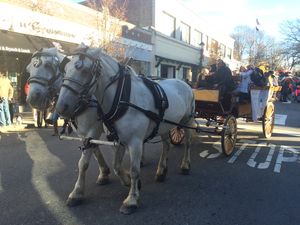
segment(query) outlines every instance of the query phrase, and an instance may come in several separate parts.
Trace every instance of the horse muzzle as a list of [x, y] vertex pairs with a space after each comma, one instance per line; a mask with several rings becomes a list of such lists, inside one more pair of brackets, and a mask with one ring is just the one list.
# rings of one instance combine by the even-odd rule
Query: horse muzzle
[[47, 93], [43, 92], [42, 92], [36, 91], [38, 92], [29, 92], [29, 93], [26, 99], [27, 103], [28, 103], [34, 108], [41, 110], [47, 109], [50, 105], [50, 100]]

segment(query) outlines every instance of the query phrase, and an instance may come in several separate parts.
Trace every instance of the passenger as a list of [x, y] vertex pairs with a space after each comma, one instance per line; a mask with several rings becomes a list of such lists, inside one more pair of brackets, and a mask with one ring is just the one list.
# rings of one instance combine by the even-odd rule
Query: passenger
[[197, 81], [196, 88], [205, 87], [207, 87], [207, 83], [206, 78], [209, 74], [210, 72], [207, 68], [203, 68], [201, 71], [201, 72], [198, 77]]
[[247, 67], [247, 69], [243, 66], [241, 66], [240, 69], [240, 81], [239, 85], [237, 89], [239, 97], [239, 102], [241, 103], [245, 103], [250, 101], [249, 87], [251, 82], [251, 75], [253, 71], [252, 67], [250, 66]]

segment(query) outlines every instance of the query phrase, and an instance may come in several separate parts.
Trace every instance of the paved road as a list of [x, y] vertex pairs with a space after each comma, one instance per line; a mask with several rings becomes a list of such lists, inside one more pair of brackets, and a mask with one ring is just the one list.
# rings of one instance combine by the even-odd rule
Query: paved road
[[[60, 141], [51, 136], [52, 128], [34, 129], [1, 134], [0, 147], [0, 225], [34, 224], [107, 225], [137, 225], [141, 224], [166, 225], [206, 224], [219, 225], [296, 225], [300, 224], [299, 203], [300, 198], [299, 129], [297, 123], [299, 119], [294, 117], [300, 106], [296, 104], [285, 105], [278, 103], [276, 114], [287, 115], [284, 125], [276, 127], [273, 137], [269, 140], [263, 138], [260, 124], [240, 122], [238, 140], [234, 154], [230, 157], [226, 157], [219, 153], [219, 136], [195, 135], [193, 140], [191, 157], [192, 170], [190, 176], [184, 176], [179, 173], [179, 166], [182, 153], [182, 147], [174, 147], [170, 153], [168, 177], [165, 183], [155, 183], [154, 177], [161, 147], [160, 143], [146, 145], [146, 164], [141, 173], [142, 180], [141, 205], [138, 211], [134, 215], [126, 216], [119, 214], [119, 208], [128, 191], [126, 187], [121, 186], [116, 176], [111, 174], [111, 183], [105, 186], [99, 186], [95, 184], [97, 176], [97, 167], [95, 160], [91, 160], [91, 164], [86, 177], [86, 199], [83, 205], [73, 208], [65, 207], [65, 201], [74, 184], [77, 174], [77, 162], [81, 153], [77, 150], [79, 143], [74, 142]], [[108, 162], [112, 161], [113, 155], [109, 147], [103, 147], [103, 152]], [[128, 166], [128, 155], [124, 160]]]

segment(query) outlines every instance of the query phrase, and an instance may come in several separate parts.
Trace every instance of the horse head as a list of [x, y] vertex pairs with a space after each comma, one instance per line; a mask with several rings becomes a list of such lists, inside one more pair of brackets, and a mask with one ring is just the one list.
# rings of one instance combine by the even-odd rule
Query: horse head
[[33, 54], [31, 60], [26, 69], [30, 74], [28, 81], [30, 86], [29, 91], [27, 98], [27, 102], [33, 107], [38, 109], [43, 110], [49, 107], [52, 101], [56, 96], [59, 92], [62, 82], [62, 72], [60, 68], [60, 64], [66, 56], [60, 53], [56, 48], [51, 48], [45, 49], [43, 48]]
[[106, 83], [106, 80], [114, 73], [118, 72], [118, 62], [109, 56], [102, 52], [101, 48], [90, 48], [82, 44], [74, 51], [74, 52], [71, 60], [66, 67], [66, 72], [60, 92], [58, 100], [56, 105], [56, 109], [59, 114], [65, 117], [70, 117], [78, 114], [87, 106], [88, 102], [91, 97], [99, 87]]

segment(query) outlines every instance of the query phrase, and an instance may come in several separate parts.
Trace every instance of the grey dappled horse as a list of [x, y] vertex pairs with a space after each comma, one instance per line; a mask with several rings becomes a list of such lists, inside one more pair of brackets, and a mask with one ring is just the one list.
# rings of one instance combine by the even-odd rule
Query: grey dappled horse
[[[91, 48], [81, 45], [66, 67], [66, 73], [56, 106], [57, 111], [62, 115], [66, 117], [70, 117], [76, 109], [87, 96], [95, 95], [101, 107], [105, 125], [108, 123], [112, 130], [116, 135], [120, 143], [129, 151], [130, 159], [130, 190], [120, 209], [123, 214], [130, 214], [138, 208], [140, 180], [140, 163], [142, 155], [144, 140], [148, 138], [157, 126], [157, 120], [149, 117], [145, 114], [158, 114], [159, 110], [155, 106], [154, 98], [151, 92], [144, 84], [141, 78], [129, 67], [121, 67], [116, 60], [104, 53], [98, 48]], [[185, 82], [175, 79], [167, 79], [159, 82], [167, 97], [169, 106], [164, 113], [164, 119], [185, 125], [190, 126], [194, 124], [194, 117], [195, 103], [192, 90]], [[156, 179], [160, 181], [164, 180], [167, 170], [167, 161], [170, 144], [168, 135], [170, 130], [174, 125], [162, 122], [159, 126], [158, 133], [161, 137], [163, 148], [160, 158], [156, 174]], [[188, 174], [190, 167], [190, 153], [191, 133], [191, 129], [185, 129], [185, 148], [183, 158], [181, 164], [181, 169], [184, 174]], [[126, 76], [128, 77], [131, 91], [122, 84], [126, 83]], [[128, 102], [123, 101], [123, 95], [129, 95]], [[115, 172], [119, 173], [119, 167], [114, 167]], [[116, 114], [122, 114], [118, 118], [115, 117]], [[111, 110], [116, 107], [116, 111]]]
[[[33, 107], [42, 110], [48, 108], [51, 102], [58, 94], [62, 85], [63, 73], [62, 63], [67, 62], [65, 55], [61, 53], [55, 48], [44, 49], [44, 48], [33, 54], [31, 61], [27, 67], [27, 70], [30, 74], [28, 81], [30, 85], [29, 93], [26, 101]], [[89, 161], [93, 153], [99, 164], [99, 175], [97, 179], [97, 184], [107, 184], [109, 181], [109, 177], [110, 171], [98, 146], [90, 146], [84, 150], [78, 163], [79, 172], [77, 180], [74, 188], [68, 197], [67, 204], [71, 206], [81, 203], [84, 196], [85, 176], [86, 171], [89, 165]], [[97, 122], [97, 107], [87, 107], [81, 114], [75, 117], [75, 121], [77, 125], [77, 131], [80, 136], [87, 138], [92, 138], [99, 139], [103, 131], [102, 123]]]

